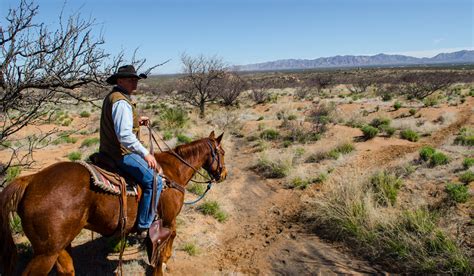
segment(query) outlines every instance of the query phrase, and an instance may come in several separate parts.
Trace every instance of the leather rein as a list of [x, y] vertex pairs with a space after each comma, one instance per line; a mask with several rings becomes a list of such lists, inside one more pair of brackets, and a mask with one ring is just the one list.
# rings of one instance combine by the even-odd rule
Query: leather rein
[[[211, 165], [216, 161], [218, 167], [219, 177], [217, 178], [211, 174], [209, 174], [209, 179], [206, 181], [198, 181], [191, 179], [189, 180], [195, 183], [208, 183], [207, 187], [204, 193], [198, 199], [191, 202], [184, 202], [185, 205], [193, 204], [201, 200], [205, 196], [212, 186], [212, 182], [213, 183], [219, 180], [223, 167], [220, 159], [220, 155], [215, 151], [218, 151], [218, 145], [215, 150], [211, 143], [211, 141], [207, 141], [208, 146], [209, 146], [212, 158]], [[166, 143], [149, 125], [148, 127], [149, 131], [150, 143], [151, 152], [153, 152], [153, 140], [156, 144], [162, 153], [163, 151], [159, 145], [155, 135], [159, 137], [163, 143], [167, 146], [168, 152], [174, 156], [183, 163], [192, 169], [196, 173], [205, 178], [208, 178], [208, 176], [203, 175], [200, 171], [195, 168], [185, 160], [170, 147]], [[168, 188], [175, 188], [185, 195], [185, 189], [183, 186], [179, 185], [172, 181], [166, 181]], [[164, 178], [167, 178], [163, 175], [160, 175]]]

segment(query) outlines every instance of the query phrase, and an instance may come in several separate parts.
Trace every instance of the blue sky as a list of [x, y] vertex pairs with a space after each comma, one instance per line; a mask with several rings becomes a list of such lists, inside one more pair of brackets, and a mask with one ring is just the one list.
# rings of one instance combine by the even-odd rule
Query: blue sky
[[[462, 49], [474, 49], [474, 37], [473, 0], [312, 0], [173, 0], [70, 0], [66, 3], [65, 14], [78, 11], [85, 17], [96, 18], [97, 30], [102, 29], [106, 43], [105, 50], [113, 55], [123, 49], [127, 54], [139, 47], [139, 56], [147, 58], [149, 66], [171, 59], [169, 63], [157, 69], [153, 73], [173, 73], [181, 71], [180, 57], [183, 52], [193, 55], [217, 55], [229, 64], [245, 64], [292, 58], [310, 59], [339, 55], [371, 55], [381, 53], [400, 53], [419, 57], [432, 56], [440, 52], [450, 52]], [[65, 0], [35, 0], [41, 8], [37, 20], [54, 26]], [[1, 26], [9, 7], [15, 6], [18, 0], [0, 0]]]

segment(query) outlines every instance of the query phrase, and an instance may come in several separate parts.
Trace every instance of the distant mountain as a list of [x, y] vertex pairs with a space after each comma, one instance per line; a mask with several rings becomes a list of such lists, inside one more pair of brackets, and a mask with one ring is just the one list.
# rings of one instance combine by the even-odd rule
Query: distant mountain
[[252, 71], [275, 70], [298, 69], [328, 68], [347, 67], [387, 66], [419, 65], [432, 64], [441, 64], [445, 63], [449, 64], [468, 63], [474, 63], [474, 51], [470, 50], [463, 50], [458, 52], [448, 53], [441, 53], [431, 58], [419, 58], [401, 55], [395, 55], [379, 54], [372, 56], [356, 56], [350, 55], [318, 58], [313, 60], [301, 59], [289, 59], [266, 62], [262, 63], [234, 66], [232, 70], [241, 71]]

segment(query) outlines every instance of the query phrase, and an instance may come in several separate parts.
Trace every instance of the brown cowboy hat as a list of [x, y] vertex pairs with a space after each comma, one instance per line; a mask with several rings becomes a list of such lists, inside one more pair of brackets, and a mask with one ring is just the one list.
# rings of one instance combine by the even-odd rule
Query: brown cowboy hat
[[137, 73], [133, 65], [126, 65], [118, 68], [117, 72], [110, 76], [106, 81], [109, 84], [113, 85], [117, 84], [117, 79], [120, 78], [133, 78], [142, 79], [147, 78], [147, 75], [143, 74], [141, 74], [137, 75]]

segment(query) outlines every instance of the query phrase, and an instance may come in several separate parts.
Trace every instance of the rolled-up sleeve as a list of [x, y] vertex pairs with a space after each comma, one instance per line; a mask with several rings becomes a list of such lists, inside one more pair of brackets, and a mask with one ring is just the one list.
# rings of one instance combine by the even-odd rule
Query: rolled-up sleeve
[[144, 147], [133, 132], [133, 113], [131, 105], [124, 100], [119, 100], [113, 104], [112, 109], [112, 117], [114, 125], [114, 130], [119, 142], [127, 149], [144, 157], [149, 154], [148, 150]]

